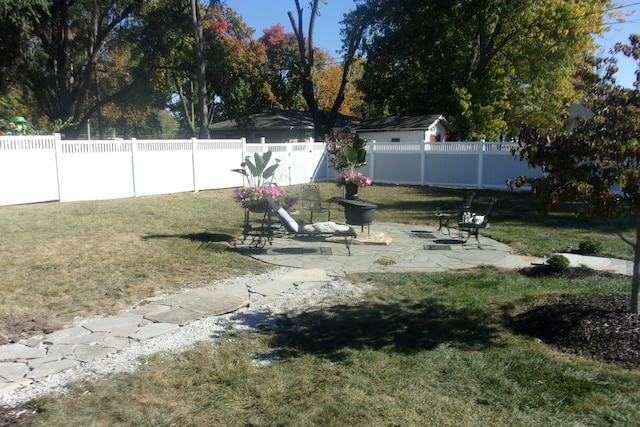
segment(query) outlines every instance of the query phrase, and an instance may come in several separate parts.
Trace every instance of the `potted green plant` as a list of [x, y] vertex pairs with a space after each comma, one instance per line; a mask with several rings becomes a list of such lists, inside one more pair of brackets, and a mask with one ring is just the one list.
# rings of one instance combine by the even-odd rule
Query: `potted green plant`
[[339, 202], [345, 208], [345, 220], [347, 224], [364, 226], [372, 223], [375, 217], [377, 205], [364, 201], [358, 200], [358, 189], [372, 184], [371, 178], [359, 172], [358, 169], [366, 165], [366, 140], [350, 134], [341, 134], [333, 137], [328, 144], [327, 150], [330, 163], [340, 174], [336, 183], [345, 189], [345, 198]]
[[275, 164], [269, 165], [272, 157], [272, 152], [268, 151], [263, 154], [259, 153], [255, 153], [252, 161], [250, 156], [246, 157], [240, 168], [231, 171], [242, 174], [247, 179], [247, 183], [246, 187], [234, 189], [233, 194], [233, 199], [239, 203], [247, 210], [254, 212], [266, 212], [269, 208], [269, 204], [268, 199], [275, 200], [279, 205], [283, 205], [286, 201], [286, 190], [278, 186], [274, 181], [275, 172], [279, 166], [279, 160], [275, 158]]
[[345, 199], [354, 200], [358, 200], [358, 189], [372, 184], [371, 178], [359, 172], [359, 168], [366, 165], [366, 140], [350, 134], [340, 134], [334, 136], [328, 143], [327, 151], [329, 160], [336, 171], [340, 173], [336, 182], [338, 186], [345, 188]]

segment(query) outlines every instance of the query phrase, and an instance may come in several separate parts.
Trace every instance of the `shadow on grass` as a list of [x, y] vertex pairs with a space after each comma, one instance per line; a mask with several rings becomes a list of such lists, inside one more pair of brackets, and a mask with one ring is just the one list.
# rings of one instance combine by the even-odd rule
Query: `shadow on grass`
[[222, 233], [215, 233], [204, 232], [200, 233], [180, 234], [168, 234], [146, 235], [142, 237], [143, 240], [162, 239], [171, 239], [178, 238], [200, 243], [199, 249], [216, 251], [227, 250], [231, 249], [230, 244], [234, 241], [235, 237], [231, 235]]
[[[633, 219], [628, 217], [620, 218], [613, 221], [606, 221], [598, 219], [577, 218], [576, 213], [581, 204], [577, 203], [567, 203], [561, 208], [556, 208], [546, 215], [538, 214], [538, 200], [532, 197], [529, 191], [522, 191], [491, 189], [475, 189], [476, 194], [471, 211], [479, 213], [484, 212], [492, 198], [498, 199], [491, 221], [496, 224], [508, 223], [511, 228], [521, 226], [549, 230], [561, 229], [566, 230], [574, 230], [581, 233], [591, 232], [595, 230], [601, 233], [632, 232], [635, 226]], [[422, 186], [418, 187], [406, 186], [396, 190], [393, 185], [375, 184], [386, 197], [378, 198], [372, 189], [365, 198], [378, 205], [377, 217], [389, 222], [396, 220], [403, 222], [417, 221], [437, 222], [434, 213], [438, 208], [442, 211], [457, 214], [464, 195], [471, 189]], [[393, 217], [385, 216], [385, 212], [395, 212]]]
[[373, 304], [343, 305], [307, 312], [280, 322], [279, 327], [274, 333], [272, 345], [280, 348], [280, 353], [292, 358], [307, 353], [340, 360], [342, 351], [349, 349], [357, 350], [366, 349], [381, 350], [406, 354], [433, 349], [444, 343], [457, 348], [466, 349], [479, 349], [495, 345], [497, 331], [487, 320], [487, 314], [468, 308], [455, 308], [449, 307], [434, 299], [427, 299], [417, 302], [402, 302], [386, 304]]

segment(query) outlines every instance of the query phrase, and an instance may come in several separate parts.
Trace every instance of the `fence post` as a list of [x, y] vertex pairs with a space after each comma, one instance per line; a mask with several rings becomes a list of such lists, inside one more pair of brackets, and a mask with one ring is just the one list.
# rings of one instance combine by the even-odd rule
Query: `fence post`
[[198, 189], [196, 174], [197, 176], [196, 166], [197, 148], [198, 140], [192, 136], [191, 140], [192, 146], [192, 172], [193, 184], [194, 192], [199, 192], [199, 187]]
[[[314, 141], [312, 137], [305, 138], [307, 154], [306, 158], [307, 158], [305, 169], [306, 173], [309, 178], [308, 182], [313, 182], [313, 176], [315, 172], [315, 169], [312, 169], [312, 161], [314, 157], [313, 154], [313, 143]], [[311, 174], [308, 173], [311, 172]]]
[[57, 181], [58, 199], [62, 203], [61, 191], [60, 172], [60, 157], [62, 152], [61, 135], [58, 133], [54, 133], [54, 149], [55, 155], [56, 177]]
[[481, 148], [478, 157], [478, 172], [477, 183], [478, 189], [482, 189], [483, 187], [483, 165], [484, 161], [485, 145], [485, 140], [481, 141]]
[[420, 185], [425, 185], [425, 174], [426, 166], [425, 168], [426, 157], [426, 153], [427, 143], [429, 143], [425, 140], [421, 145], [420, 156], [421, 154], [420, 171]]
[[[240, 164], [241, 164], [244, 162], [247, 155], [247, 150], [246, 146], [247, 142], [246, 143], [246, 138], [243, 137], [242, 139], [241, 137], [242, 143], [241, 161]], [[245, 181], [246, 179], [247, 178], [243, 176], [243, 186], [246, 186], [247, 182]], [[238, 165], [238, 166], [242, 167], [239, 165]]]
[[288, 143], [286, 146], [287, 158], [287, 185], [291, 185], [292, 181], [292, 143]]
[[375, 181], [375, 164], [376, 140], [372, 140], [370, 148], [371, 148], [370, 152], [371, 156], [370, 155], [371, 160], [370, 167], [370, 173], [372, 182]]
[[136, 138], [132, 138], [130, 139], [131, 153], [131, 160], [133, 187], [133, 191], [134, 197], [138, 197], [136, 189], [136, 169], [135, 165], [136, 161], [136, 154], [138, 150]]

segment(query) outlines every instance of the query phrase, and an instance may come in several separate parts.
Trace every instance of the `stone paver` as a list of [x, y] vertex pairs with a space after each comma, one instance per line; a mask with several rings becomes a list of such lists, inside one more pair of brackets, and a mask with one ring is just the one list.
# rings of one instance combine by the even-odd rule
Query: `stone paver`
[[[248, 278], [244, 283], [235, 283], [219, 290], [202, 287], [145, 302], [130, 311], [111, 316], [88, 320], [81, 324], [22, 342], [0, 346], [0, 397], [22, 385], [71, 368], [81, 367], [83, 363], [106, 357], [134, 344], [138, 345], [148, 339], [172, 333], [196, 319], [228, 313], [248, 305], [260, 306], [295, 292], [309, 292], [347, 274], [365, 272], [434, 272], [468, 268], [488, 264], [510, 269], [525, 267], [542, 261], [538, 258], [513, 255], [509, 247], [480, 235], [481, 249], [474, 240], [463, 246], [454, 236], [441, 234], [428, 227], [374, 222], [371, 227], [371, 234], [361, 233], [351, 246], [352, 256], [348, 256], [343, 239], [332, 241], [319, 238], [308, 239], [287, 237], [274, 239], [272, 243], [259, 252], [251, 251], [245, 246], [238, 248], [248, 255], [267, 263], [294, 268], [273, 279]], [[567, 254], [573, 266], [584, 265], [621, 274], [631, 274], [632, 262]]]

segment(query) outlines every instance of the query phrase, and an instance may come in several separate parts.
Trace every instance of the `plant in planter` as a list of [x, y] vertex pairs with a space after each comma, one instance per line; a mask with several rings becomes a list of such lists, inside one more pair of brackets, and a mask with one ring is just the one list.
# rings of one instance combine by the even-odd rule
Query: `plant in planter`
[[339, 187], [345, 186], [345, 199], [356, 200], [358, 197], [358, 189], [372, 184], [371, 179], [362, 173], [357, 172], [359, 168], [366, 165], [366, 140], [358, 137], [354, 137], [350, 134], [341, 134], [333, 137], [327, 144], [328, 159], [336, 171], [341, 173], [336, 182]]
[[274, 200], [280, 205], [287, 203], [286, 196], [286, 190], [278, 185], [273, 181], [275, 172], [279, 166], [279, 160], [275, 159], [275, 164], [269, 165], [273, 153], [269, 151], [263, 154], [256, 152], [252, 163], [250, 155], [246, 157], [244, 162], [241, 164], [242, 168], [231, 170], [234, 172], [239, 173], [246, 177], [248, 185], [243, 188], [234, 189], [233, 194], [233, 199], [241, 204], [245, 209], [256, 212], [266, 212], [269, 207], [268, 199]]

